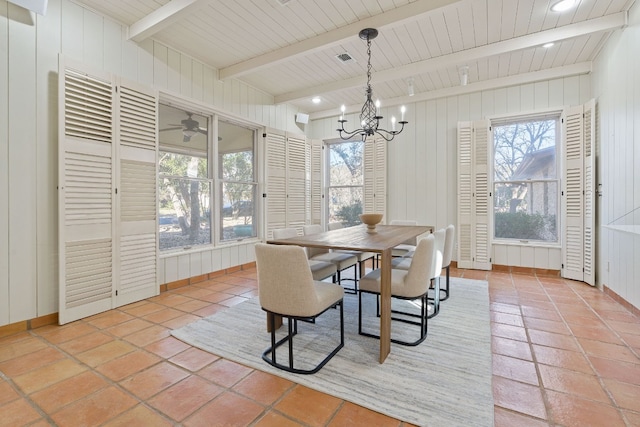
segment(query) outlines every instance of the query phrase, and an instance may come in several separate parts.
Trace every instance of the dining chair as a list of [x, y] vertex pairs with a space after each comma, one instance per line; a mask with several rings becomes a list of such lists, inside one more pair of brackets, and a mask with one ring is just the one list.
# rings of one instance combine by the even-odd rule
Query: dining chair
[[[314, 281], [307, 263], [307, 259], [304, 249], [298, 246], [257, 243], [255, 249], [260, 306], [267, 314], [270, 332], [271, 344], [262, 354], [262, 359], [276, 368], [299, 374], [312, 374], [318, 372], [344, 345], [344, 337], [343, 288], [337, 284], [318, 281]], [[340, 323], [340, 342], [334, 349], [311, 369], [304, 369], [299, 366], [316, 362], [306, 360], [302, 363], [294, 364], [294, 351], [293, 344], [294, 338], [298, 333], [298, 320], [314, 323], [316, 318], [330, 309], [339, 307]], [[275, 319], [277, 315], [287, 319], [287, 335], [277, 341]], [[288, 343], [288, 363], [280, 363], [277, 358], [276, 349], [285, 343]]]
[[[392, 249], [392, 257], [400, 257], [404, 256], [413, 251], [415, 251], [417, 243], [417, 238], [413, 238], [403, 243], [396, 246]], [[413, 220], [391, 220], [389, 225], [402, 225], [413, 226], [417, 225], [417, 221]]]
[[[354, 280], [354, 288], [346, 288], [345, 290], [356, 295], [357, 291], [357, 285], [358, 281], [357, 270], [358, 258], [354, 255], [346, 253], [334, 252], [327, 249], [309, 247], [307, 250], [309, 260], [329, 262], [335, 264], [337, 271], [337, 283], [342, 285], [342, 280], [341, 272], [348, 268], [353, 267], [354, 269], [354, 279], [346, 278], [344, 280]], [[303, 231], [304, 235], [309, 235], [321, 233], [323, 230], [321, 226], [315, 224], [313, 225], [307, 225], [303, 226]]]
[[[431, 318], [437, 315], [440, 310], [440, 277], [443, 266], [444, 252], [446, 237], [446, 229], [440, 229], [435, 231], [432, 235], [435, 241], [434, 258], [433, 270], [429, 273], [429, 287], [434, 290], [433, 297], [428, 297], [428, 300], [433, 301], [433, 312], [427, 317]], [[408, 256], [392, 259], [392, 269], [409, 270], [413, 261], [415, 251]], [[425, 238], [421, 237], [420, 240]]]
[[[427, 326], [428, 318], [427, 297], [429, 289], [430, 277], [433, 273], [436, 253], [435, 235], [430, 235], [419, 240], [409, 270], [391, 269], [391, 297], [402, 300], [420, 300], [420, 315], [409, 313], [410, 318], [398, 317], [392, 317], [393, 320], [420, 326], [420, 335], [418, 339], [413, 341], [391, 338], [392, 342], [403, 345], [412, 346], [418, 345], [425, 340], [428, 330]], [[359, 298], [359, 309], [358, 330], [360, 335], [380, 338], [377, 335], [363, 331], [362, 324], [363, 309], [362, 304], [362, 293], [374, 294], [378, 302], [381, 289], [381, 270], [377, 269], [365, 275], [360, 281]], [[379, 305], [377, 304], [376, 312], [379, 312]], [[410, 319], [418, 317], [418, 321]]]
[[[337, 268], [333, 262], [312, 260], [308, 259], [307, 261], [311, 270], [312, 274], [314, 280], [323, 280], [332, 276], [334, 284], [336, 280]], [[295, 237], [298, 235], [296, 228], [282, 228], [280, 229], [273, 229], [273, 235], [274, 239], [285, 239]]]
[[[333, 252], [335, 252], [351, 254], [357, 257], [358, 261], [358, 278], [361, 278], [364, 274], [366, 270], [365, 264], [367, 260], [371, 259], [373, 264], [376, 258], [377, 253], [345, 250], [337, 250]], [[343, 222], [332, 222], [334, 223], [329, 223], [327, 227], [329, 231], [343, 228]]]
[[440, 287], [441, 292], [444, 292], [444, 297], [440, 297], [440, 301], [444, 301], [448, 299], [450, 295], [450, 266], [452, 259], [453, 253], [453, 249], [455, 242], [455, 228], [453, 224], [451, 224], [446, 227], [445, 232], [445, 237], [443, 255], [443, 267], [446, 273], [445, 280], [446, 287]]

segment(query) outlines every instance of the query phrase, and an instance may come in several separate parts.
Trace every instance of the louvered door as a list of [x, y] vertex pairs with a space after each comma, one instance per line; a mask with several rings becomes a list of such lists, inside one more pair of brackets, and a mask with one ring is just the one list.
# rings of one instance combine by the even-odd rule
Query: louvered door
[[[387, 168], [386, 141], [379, 137], [367, 139], [364, 144], [364, 171], [363, 212], [368, 213], [377, 213], [386, 214], [386, 184]], [[383, 218], [383, 222], [386, 222], [386, 218]]]
[[118, 94], [119, 135], [118, 206], [119, 217], [118, 250], [118, 280], [116, 284], [116, 301], [114, 305], [119, 306], [153, 296], [158, 294], [157, 276], [157, 186], [156, 182], [157, 172], [157, 97], [155, 92], [131, 83], [120, 84]]
[[584, 229], [584, 220], [583, 189], [584, 185], [583, 166], [583, 110], [582, 106], [567, 108], [562, 116], [563, 142], [563, 162], [564, 160], [562, 191], [562, 206], [564, 214], [562, 229], [563, 241], [563, 258], [562, 273], [563, 277], [583, 281], [584, 277], [583, 265], [584, 255], [583, 237]]
[[458, 208], [458, 245], [457, 262], [459, 268], [473, 268], [473, 262], [472, 245], [473, 239], [472, 232], [473, 228], [472, 215], [473, 200], [472, 181], [472, 122], [459, 122], [457, 130], [458, 156], [458, 181], [457, 186], [458, 192], [457, 196]]
[[115, 187], [113, 178], [114, 138], [114, 116], [113, 109], [114, 89], [109, 76], [95, 77], [78, 70], [62, 65], [60, 87], [59, 188], [59, 323], [62, 324], [113, 308], [113, 302], [114, 218], [115, 208], [113, 196]]
[[472, 197], [473, 201], [473, 221], [475, 224], [475, 228], [472, 238], [474, 253], [473, 269], [490, 270], [491, 268], [490, 226], [492, 215], [492, 206], [489, 187], [489, 159], [491, 154], [490, 145], [491, 138], [489, 121], [483, 120], [473, 122], [473, 191]]
[[286, 140], [287, 165], [286, 184], [287, 227], [296, 228], [301, 234], [303, 226], [306, 224], [306, 217], [307, 195], [306, 189], [307, 153], [307, 144], [304, 136], [296, 136], [288, 134]]
[[323, 142], [320, 140], [312, 140], [310, 146], [310, 180], [311, 188], [310, 199], [310, 224], [322, 224], [322, 193], [323, 189], [322, 180], [322, 152]]
[[458, 153], [458, 246], [457, 260], [460, 268], [469, 268], [491, 270], [491, 241], [490, 237], [492, 210], [489, 175], [490, 170], [489, 164], [491, 135], [487, 119], [473, 122], [459, 122], [457, 131]]
[[265, 139], [266, 153], [266, 212], [267, 218], [266, 223], [267, 239], [273, 238], [273, 229], [285, 228], [287, 223], [286, 218], [287, 211], [286, 202], [286, 140], [285, 133], [272, 130], [268, 130], [264, 135]]
[[583, 147], [584, 165], [584, 231], [583, 235], [584, 259], [584, 281], [590, 285], [595, 286], [595, 202], [595, 137], [595, 101], [593, 99], [584, 105], [583, 129], [584, 139]]

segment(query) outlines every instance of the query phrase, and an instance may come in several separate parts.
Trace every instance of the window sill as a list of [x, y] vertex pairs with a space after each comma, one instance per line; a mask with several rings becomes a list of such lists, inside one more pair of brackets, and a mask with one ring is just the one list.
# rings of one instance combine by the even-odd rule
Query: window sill
[[221, 242], [217, 245], [212, 244], [186, 248], [180, 248], [170, 249], [165, 251], [161, 251], [159, 257], [160, 259], [174, 257], [183, 254], [190, 254], [203, 252], [215, 250], [236, 246], [260, 242], [261, 240], [257, 237], [255, 237], [242, 239], [225, 242]]
[[492, 240], [492, 245], [510, 246], [531, 247], [540, 248], [557, 249], [561, 249], [561, 244], [557, 243], [537, 242], [533, 241], [517, 240]]

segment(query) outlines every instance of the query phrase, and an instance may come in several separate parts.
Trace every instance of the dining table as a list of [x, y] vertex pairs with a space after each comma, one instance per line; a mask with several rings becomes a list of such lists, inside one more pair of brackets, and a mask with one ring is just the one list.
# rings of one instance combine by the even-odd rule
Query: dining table
[[380, 347], [379, 362], [383, 363], [391, 351], [391, 291], [392, 249], [396, 246], [423, 234], [434, 231], [432, 226], [386, 225], [377, 225], [374, 230], [370, 230], [364, 225], [353, 226], [309, 235], [300, 236], [284, 239], [277, 239], [267, 240], [268, 244], [293, 245], [307, 247], [340, 250], [346, 250], [376, 253], [380, 255], [381, 282], [380, 305]]

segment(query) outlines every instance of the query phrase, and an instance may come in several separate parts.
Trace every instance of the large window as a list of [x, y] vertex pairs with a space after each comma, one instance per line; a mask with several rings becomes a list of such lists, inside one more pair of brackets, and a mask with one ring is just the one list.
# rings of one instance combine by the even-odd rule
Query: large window
[[559, 182], [557, 143], [560, 139], [559, 113], [542, 117], [527, 118], [509, 121], [492, 121], [494, 160], [493, 164], [494, 218], [494, 239], [514, 239], [520, 241], [535, 241], [551, 243], [558, 243]]
[[328, 222], [342, 222], [344, 226], [350, 226], [360, 224], [359, 214], [363, 212], [363, 162], [364, 142], [360, 141], [328, 143], [328, 204]]
[[212, 180], [210, 176], [208, 157], [208, 118], [184, 110], [160, 104], [159, 161], [159, 246], [161, 250], [211, 243], [211, 198]]
[[218, 136], [219, 176], [221, 181], [220, 202], [221, 206], [220, 229], [221, 240], [225, 241], [257, 236], [256, 221], [256, 188], [257, 184], [255, 176], [255, 147], [256, 131], [231, 122], [220, 121], [218, 125]]

